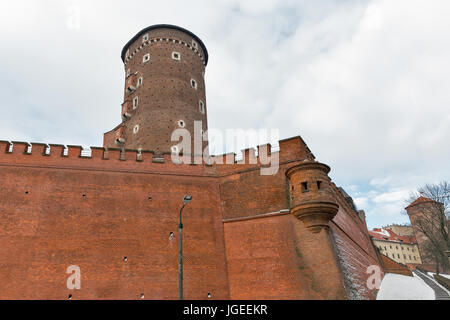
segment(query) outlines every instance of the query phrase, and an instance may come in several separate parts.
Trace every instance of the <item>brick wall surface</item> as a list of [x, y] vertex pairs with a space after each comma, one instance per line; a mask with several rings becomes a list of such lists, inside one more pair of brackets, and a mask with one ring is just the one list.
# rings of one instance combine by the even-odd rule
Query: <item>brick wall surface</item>
[[[361, 286], [367, 278], [365, 272], [368, 265], [377, 264], [376, 257], [366, 242], [368, 235], [356, 213], [351, 211], [339, 197], [340, 211], [331, 224], [333, 232], [341, 237], [311, 234], [300, 221], [289, 214], [289, 185], [285, 176], [286, 169], [300, 163], [307, 153], [299, 138], [292, 138], [280, 150], [280, 169], [274, 176], [260, 176], [260, 164], [212, 165], [177, 165], [171, 162], [170, 155], [165, 155], [164, 163], [156, 162], [153, 152], [122, 151], [115, 149], [92, 148], [92, 157], [80, 157], [81, 147], [69, 146], [64, 157], [63, 146], [51, 145], [50, 155], [43, 155], [46, 148], [44, 144], [33, 144], [32, 154], [25, 154], [28, 144], [16, 142], [10, 154], [8, 142], [0, 142], [0, 218], [2, 228], [0, 232], [0, 277], [4, 286], [0, 287], [0, 299], [66, 299], [70, 293], [74, 299], [139, 299], [142, 293], [146, 299], [177, 299], [177, 239], [178, 211], [184, 194], [192, 194], [194, 199], [184, 211], [185, 295], [187, 299], [205, 299], [209, 292], [216, 299], [343, 299], [338, 283], [357, 278]], [[69, 291], [66, 287], [66, 268], [71, 265], [80, 265], [82, 276], [82, 290]], [[342, 270], [342, 262], [352, 266], [350, 275]], [[361, 297], [369, 299], [374, 297], [363, 293], [364, 289], [358, 287]], [[325, 268], [327, 264], [332, 267], [330, 271]]]

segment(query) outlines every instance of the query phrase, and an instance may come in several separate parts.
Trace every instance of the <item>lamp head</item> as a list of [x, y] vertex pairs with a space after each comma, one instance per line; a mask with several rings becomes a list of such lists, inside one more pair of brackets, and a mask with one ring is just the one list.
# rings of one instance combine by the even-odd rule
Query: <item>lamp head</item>
[[185, 196], [184, 196], [183, 200], [183, 204], [185, 205], [189, 203], [192, 199], [192, 196], [191, 195], [187, 195]]

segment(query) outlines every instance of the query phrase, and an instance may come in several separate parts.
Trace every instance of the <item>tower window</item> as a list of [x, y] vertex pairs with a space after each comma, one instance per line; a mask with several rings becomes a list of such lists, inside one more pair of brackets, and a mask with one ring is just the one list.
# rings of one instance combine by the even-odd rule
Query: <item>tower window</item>
[[139, 79], [138, 77], [137, 86], [137, 87], [141, 87], [143, 83], [143, 79], [141, 76]]
[[133, 109], [137, 109], [138, 107], [139, 101], [138, 97], [135, 97], [133, 100]]
[[190, 84], [191, 82], [191, 87], [195, 89], [197, 89], [197, 84], [196, 80], [192, 79], [191, 78]]
[[179, 52], [172, 52], [172, 59], [180, 61], [178, 60], [181, 60], [181, 56]]
[[139, 125], [136, 125], [133, 129], [133, 133], [136, 134], [138, 133], [139, 129]]
[[200, 113], [204, 114], [205, 113], [205, 109], [203, 101], [200, 100], [199, 103], [199, 107]]
[[142, 39], [143, 43], [144, 42], [148, 41], [149, 37], [149, 35], [147, 34], [145, 34]]
[[149, 61], [150, 59], [150, 54], [148, 53], [149, 54], [145, 54], [143, 57], [143, 63], [145, 63]]
[[194, 40], [192, 40], [192, 46], [194, 49], [198, 49], [198, 45], [196, 41]]
[[308, 183], [306, 182], [302, 182], [301, 185], [302, 189], [302, 193], [305, 193], [309, 191], [308, 188]]
[[318, 190], [320, 190], [322, 186], [322, 181], [317, 181], [317, 186]]
[[178, 122], [178, 126], [181, 128], [184, 128], [185, 126], [185, 122], [183, 120], [179, 120]]

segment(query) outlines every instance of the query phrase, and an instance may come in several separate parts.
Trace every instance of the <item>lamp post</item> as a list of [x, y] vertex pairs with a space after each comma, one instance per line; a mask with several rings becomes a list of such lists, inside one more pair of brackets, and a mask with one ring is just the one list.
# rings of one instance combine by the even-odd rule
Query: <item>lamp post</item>
[[183, 205], [180, 210], [179, 223], [179, 300], [183, 300], [183, 261], [182, 242], [182, 232], [183, 228], [182, 219], [182, 212], [185, 206], [192, 200], [192, 196], [188, 195], [185, 195], [183, 199]]

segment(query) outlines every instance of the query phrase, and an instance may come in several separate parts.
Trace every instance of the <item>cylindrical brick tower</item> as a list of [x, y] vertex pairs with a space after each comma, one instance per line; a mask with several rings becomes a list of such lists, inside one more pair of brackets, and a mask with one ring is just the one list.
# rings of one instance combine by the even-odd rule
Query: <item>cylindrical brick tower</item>
[[323, 229], [328, 230], [329, 226], [329, 221], [337, 214], [339, 207], [334, 198], [332, 193], [330, 181], [328, 174], [330, 169], [327, 165], [309, 160], [305, 160], [305, 162], [292, 168], [287, 171], [287, 176], [290, 182], [291, 212], [294, 216], [303, 221], [309, 230], [315, 233], [319, 232]]
[[[104, 135], [104, 147], [154, 151], [156, 155], [175, 152], [177, 143], [170, 140], [174, 129], [183, 128], [191, 133], [192, 153], [194, 153], [194, 121], [202, 121], [200, 132], [207, 132], [207, 114], [204, 75], [208, 59], [207, 49], [201, 40], [191, 32], [180, 27], [171, 25], [153, 25], [142, 30], [127, 43], [123, 49], [121, 55], [125, 68], [125, 77], [124, 100], [121, 111], [122, 123]], [[202, 152], [208, 144], [205, 140], [202, 144]]]
[[307, 159], [302, 163], [290, 168], [286, 173], [289, 182], [290, 192], [290, 208], [291, 214], [299, 220], [294, 226], [297, 237], [297, 242], [301, 248], [303, 254], [302, 258], [311, 269], [315, 279], [325, 279], [327, 280], [316, 284], [318, 291], [323, 293], [324, 299], [346, 299], [347, 297], [342, 280], [342, 276], [330, 232], [330, 222], [338, 212], [339, 206], [333, 194], [330, 178], [328, 176], [330, 169], [327, 165]]

